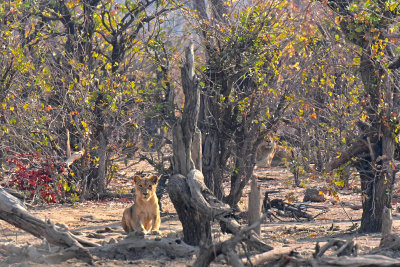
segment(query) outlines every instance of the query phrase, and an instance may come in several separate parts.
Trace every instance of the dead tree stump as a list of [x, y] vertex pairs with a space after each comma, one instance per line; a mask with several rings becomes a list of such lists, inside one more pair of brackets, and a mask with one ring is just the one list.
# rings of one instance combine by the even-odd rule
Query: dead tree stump
[[[261, 196], [260, 189], [257, 183], [255, 176], [252, 177], [251, 187], [251, 191], [249, 195], [248, 206], [248, 224], [251, 225], [257, 221], [259, 221], [261, 217]], [[261, 231], [261, 229], [260, 224], [254, 228], [254, 232], [256, 232], [260, 237]]]
[[211, 235], [210, 218], [201, 213], [191, 205], [190, 192], [189, 187], [184, 176], [179, 174], [175, 174], [170, 178], [167, 189], [171, 200], [177, 212], [179, 219], [182, 224], [184, 237], [183, 240], [186, 244], [198, 246], [201, 242], [210, 243], [211, 241]]

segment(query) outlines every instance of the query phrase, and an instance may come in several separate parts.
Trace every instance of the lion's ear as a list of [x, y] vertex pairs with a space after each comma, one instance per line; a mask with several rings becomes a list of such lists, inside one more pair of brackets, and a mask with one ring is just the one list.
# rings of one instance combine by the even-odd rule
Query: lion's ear
[[156, 184], [158, 181], [159, 177], [156, 175], [151, 175], [153, 176], [149, 176], [151, 177], [149, 178], [153, 184]]
[[140, 176], [136, 175], [135, 175], [133, 179], [135, 184], [139, 183], [137, 182], [142, 178]]

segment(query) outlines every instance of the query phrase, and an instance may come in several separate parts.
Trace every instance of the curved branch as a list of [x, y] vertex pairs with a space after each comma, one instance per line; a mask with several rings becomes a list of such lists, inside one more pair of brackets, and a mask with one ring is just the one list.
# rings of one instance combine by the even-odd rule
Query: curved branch
[[337, 168], [351, 160], [351, 158], [352, 158], [362, 153], [368, 153], [369, 151], [369, 147], [367, 143], [365, 141], [361, 140], [351, 146], [338, 157], [331, 161], [325, 166], [324, 171], [325, 172], [329, 172]]

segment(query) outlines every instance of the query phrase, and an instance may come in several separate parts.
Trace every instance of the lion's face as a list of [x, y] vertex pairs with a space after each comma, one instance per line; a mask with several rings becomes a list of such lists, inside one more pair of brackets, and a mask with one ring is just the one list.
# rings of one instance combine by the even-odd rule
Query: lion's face
[[149, 200], [151, 196], [155, 195], [155, 193], [158, 181], [158, 177], [156, 175], [152, 175], [148, 177], [143, 178], [137, 175], [134, 176], [134, 181], [136, 189], [137, 196], [141, 199], [145, 200]]

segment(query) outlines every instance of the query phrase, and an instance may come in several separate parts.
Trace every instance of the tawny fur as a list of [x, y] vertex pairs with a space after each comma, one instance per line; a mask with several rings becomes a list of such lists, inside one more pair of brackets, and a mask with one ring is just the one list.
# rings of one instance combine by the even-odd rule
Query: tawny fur
[[134, 181], [136, 189], [136, 199], [134, 204], [130, 207], [124, 210], [122, 221], [122, 226], [125, 232], [127, 233], [135, 231], [146, 234], [150, 233], [155, 234], [160, 234], [159, 228], [160, 226], [160, 212], [158, 203], [158, 199], [156, 195], [156, 189], [158, 181], [158, 177], [154, 175], [148, 177], [142, 178], [136, 175], [134, 177]]

